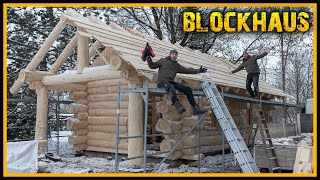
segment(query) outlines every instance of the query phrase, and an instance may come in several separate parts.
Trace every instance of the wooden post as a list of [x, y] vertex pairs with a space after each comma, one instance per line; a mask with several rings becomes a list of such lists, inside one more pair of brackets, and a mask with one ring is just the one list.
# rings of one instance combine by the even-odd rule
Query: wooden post
[[[143, 136], [143, 132], [144, 112], [144, 102], [142, 97], [140, 93], [129, 93], [129, 111], [128, 132], [128, 136]], [[143, 156], [143, 138], [132, 138], [128, 140], [128, 158], [133, 157], [139, 156]], [[143, 84], [141, 79], [139, 78], [134, 79], [136, 80], [130, 80], [128, 84], [130, 89], [131, 88], [141, 88]], [[135, 159], [129, 160], [129, 163], [138, 165], [142, 165], [143, 163], [143, 158], [139, 158]]]
[[[48, 114], [48, 91], [46, 87], [41, 84], [40, 83], [36, 90], [37, 96], [37, 108], [36, 121], [35, 140], [42, 141], [47, 141], [47, 134]], [[47, 147], [48, 146], [40, 146], [40, 143], [39, 146], [39, 152], [44, 153]]]
[[78, 40], [77, 57], [77, 73], [80, 74], [81, 74], [85, 67], [87, 67], [89, 63], [89, 50], [88, 41], [88, 37], [83, 36], [79, 34], [78, 35]]

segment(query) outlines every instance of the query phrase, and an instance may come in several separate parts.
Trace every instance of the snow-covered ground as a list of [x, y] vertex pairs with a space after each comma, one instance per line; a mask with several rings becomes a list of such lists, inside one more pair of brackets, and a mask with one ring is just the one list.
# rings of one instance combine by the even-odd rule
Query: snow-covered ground
[[[79, 157], [75, 157], [75, 153], [73, 152], [72, 147], [67, 141], [68, 137], [60, 137], [59, 142], [59, 157], [61, 157], [61, 161], [55, 162], [45, 158], [43, 155], [38, 157], [38, 172], [41, 173], [111, 173], [115, 172], [115, 160], [111, 157], [107, 158], [99, 157], [90, 157], [83, 155]], [[190, 164], [173, 165], [169, 163], [164, 163], [159, 167], [157, 172], [164, 173], [199, 173], [199, 169], [201, 173], [239, 173], [241, 170], [235, 159], [233, 154], [226, 154], [224, 155], [206, 156], [205, 159], [200, 161], [200, 170], [198, 167], [198, 162], [196, 161], [189, 163]], [[303, 134], [300, 136], [290, 137], [273, 139], [275, 145], [284, 145], [293, 144], [297, 145], [302, 144], [309, 144], [311, 134]], [[142, 167], [133, 167], [126, 161], [119, 161], [119, 172], [143, 172]], [[57, 138], [51, 138], [49, 141], [48, 151], [57, 154]], [[147, 171], [150, 172], [159, 163], [147, 163]], [[72, 133], [65, 130], [65, 132], [60, 132], [59, 136], [66, 136]]]
[[[302, 145], [307, 144], [312, 145], [313, 133], [301, 133], [301, 135], [299, 136], [293, 136], [278, 138], [274, 138], [272, 139], [272, 143], [275, 145]], [[262, 144], [262, 142], [261, 141], [257, 141], [256, 144]]]
[[[38, 172], [41, 173], [111, 173], [115, 172], [115, 160], [112, 158], [94, 157], [90, 157], [83, 155], [79, 157], [76, 157], [71, 145], [67, 142], [69, 137], [60, 137], [59, 142], [59, 152], [58, 156], [62, 159], [59, 161], [55, 162], [44, 157], [44, 155], [39, 155], [38, 160]], [[233, 154], [225, 154], [224, 157], [222, 155], [210, 156], [206, 156], [205, 159], [200, 161], [200, 170], [198, 167], [198, 162], [195, 161], [188, 164], [177, 165], [173, 165], [169, 163], [164, 163], [159, 167], [157, 172], [164, 173], [193, 173], [204, 172], [208, 173], [213, 172], [221, 172], [236, 173], [240, 172], [240, 167], [235, 161]], [[119, 161], [119, 172], [143, 172], [143, 167], [133, 167], [126, 161]], [[49, 141], [48, 148], [48, 152], [54, 153], [56, 156], [58, 148], [57, 149], [58, 142], [56, 137], [52, 137]], [[153, 170], [153, 168], [159, 163], [147, 163], [146, 170], [149, 172]], [[60, 131], [58, 136], [67, 136], [72, 133], [69, 131]], [[53, 131], [52, 136], [57, 135]]]

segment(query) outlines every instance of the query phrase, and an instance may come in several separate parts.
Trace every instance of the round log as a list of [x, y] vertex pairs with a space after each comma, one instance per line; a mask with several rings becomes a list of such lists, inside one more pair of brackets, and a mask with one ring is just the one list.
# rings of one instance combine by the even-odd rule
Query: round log
[[40, 147], [47, 148], [48, 146], [48, 140], [38, 140], [38, 147]]
[[[117, 101], [110, 101], [106, 102], [90, 102], [88, 105], [90, 109], [100, 109], [98, 108], [104, 109], [102, 108], [111, 109], [116, 109], [117, 107]], [[128, 107], [129, 102], [127, 101], [121, 101], [120, 104], [120, 108], [123, 109], [127, 109]]]
[[87, 90], [87, 86], [86, 85], [78, 84], [66, 84], [62, 85], [53, 85], [47, 86], [49, 90], [60, 91], [66, 91], [79, 92], [83, 92]]
[[[190, 160], [197, 160], [197, 158], [191, 158], [189, 157], [194, 156], [198, 157], [198, 152], [199, 152], [197, 147], [193, 148], [188, 148], [192, 146], [184, 146], [184, 148], [187, 148], [189, 149], [186, 149], [182, 150], [182, 153], [184, 153], [184, 157], [179, 158], [182, 159], [188, 159], [188, 155]], [[200, 149], [200, 153], [214, 153], [222, 150], [222, 146], [220, 143], [219, 145], [207, 146], [201, 146]], [[230, 145], [228, 144], [224, 144], [224, 148], [226, 149], [230, 148]]]
[[[111, 86], [106, 89], [108, 89], [108, 93], [117, 93], [118, 91], [118, 86]], [[120, 86], [120, 88], [128, 88], [128, 86]]]
[[117, 79], [108, 79], [96, 81], [92, 81], [87, 83], [88, 88], [106, 87], [113, 86], [118, 86], [119, 80], [120, 82], [120, 86], [127, 86], [128, 84], [128, 82], [123, 80], [124, 79], [119, 78]]
[[18, 78], [14, 83], [13, 85], [10, 89], [10, 93], [13, 94], [17, 94], [22, 86], [23, 86], [24, 83], [23, 80]]
[[157, 131], [159, 131], [165, 133], [173, 133], [179, 131], [181, 128], [182, 127], [181, 122], [170, 121], [160, 118], [157, 123], [155, 127]]
[[88, 126], [88, 122], [86, 121], [80, 121], [79, 119], [73, 118], [68, 118], [67, 121], [67, 126], [66, 124], [67, 130], [68, 130], [84, 129], [85, 128]]
[[75, 48], [76, 48], [78, 39], [77, 38], [77, 34], [75, 34], [68, 44], [60, 54], [58, 58], [56, 59], [54, 63], [51, 67], [49, 71], [49, 72], [56, 73], [57, 73], [63, 64], [66, 60], [72, 53]]
[[[88, 132], [87, 135], [89, 139], [102, 140], [115, 141], [116, 139], [116, 135], [115, 133], [105, 132]], [[119, 134], [119, 137], [125, 137], [128, 135], [126, 134]]]
[[[103, 132], [116, 133], [116, 126], [114, 125], [88, 125], [88, 128], [89, 132]], [[128, 133], [127, 132], [127, 127], [125, 126], [119, 126], [119, 133], [124, 134]]]
[[41, 47], [29, 64], [27, 66], [25, 69], [30, 70], [35, 70], [44, 58], [48, 51], [59, 36], [60, 34], [63, 30], [65, 26], [65, 18], [61, 17], [60, 20], [53, 30], [52, 30], [50, 34], [45, 41], [41, 46]]
[[[89, 103], [87, 99], [75, 99], [75, 103], [81, 104], [88, 105]], [[90, 107], [89, 106], [89, 108], [90, 108]]]
[[[142, 136], [144, 131], [143, 131], [144, 108], [143, 108], [144, 103], [143, 99], [140, 93], [129, 93], [129, 106], [128, 111], [129, 109], [128, 116], [129, 117], [128, 124], [128, 136]], [[128, 158], [132, 157], [141, 156], [143, 155], [143, 138], [132, 138], [134, 139], [129, 139], [128, 150]], [[140, 79], [136, 79], [133, 81], [134, 80], [129, 81], [129, 84], [128, 84], [130, 88], [141, 88], [142, 86], [142, 80]], [[138, 165], [142, 165], [143, 163], [143, 158], [140, 158], [136, 159], [128, 160], [131, 165], [135, 164]]]
[[[204, 136], [200, 137], [200, 144], [201, 146], [210, 145], [217, 145], [221, 144], [222, 140], [222, 135], [220, 134], [221, 135], [211, 136]], [[187, 147], [188, 146], [196, 146], [198, 145], [198, 141], [199, 139], [197, 135], [192, 135], [190, 136], [189, 136], [182, 142], [183, 146]], [[224, 139], [225, 143], [228, 143], [227, 138]]]
[[[118, 93], [107, 93], [109, 94], [105, 94], [89, 95], [87, 98], [90, 103], [91, 102], [108, 101], [117, 101], [118, 97]], [[125, 94], [121, 94], [121, 101], [128, 101], [129, 99], [129, 94], [127, 93]]]
[[162, 113], [166, 113], [168, 110], [169, 106], [167, 105], [167, 101], [161, 101], [156, 103], [156, 108], [157, 112]]
[[89, 109], [87, 105], [80, 104], [76, 103], [72, 103], [68, 105], [68, 110], [70, 113], [85, 112], [89, 110], [87, 109]]
[[[177, 110], [172, 110], [174, 111], [168, 111], [167, 113], [163, 113], [162, 115], [163, 119], [169, 120], [172, 121], [181, 121], [182, 114], [179, 115], [176, 111]], [[183, 115], [188, 114], [187, 111], [183, 113]]]
[[55, 74], [50, 72], [44, 71], [32, 71], [24, 69], [22, 69], [21, 71], [20, 69], [19, 75], [19, 79], [22, 79], [24, 83], [28, 82], [37, 81], [41, 81], [44, 76], [48, 76], [55, 75]]
[[68, 143], [71, 144], [86, 144], [86, 143], [88, 139], [88, 137], [84, 135], [85, 136], [69, 136], [68, 139]]
[[86, 92], [70, 92], [69, 94], [69, 98], [73, 100], [78, 99], [85, 99], [88, 95], [88, 93]]
[[[173, 139], [164, 139], [160, 144], [160, 151], [163, 152], [167, 152], [172, 150], [178, 142], [179, 141], [177, 141]], [[177, 146], [176, 150], [181, 150], [183, 147], [181, 143]]]
[[[179, 157], [183, 156], [183, 153], [180, 151], [174, 151], [167, 159], [171, 160], [175, 160], [181, 158]], [[169, 153], [165, 153], [166, 155]]]
[[175, 134], [163, 135], [164, 139], [168, 139], [181, 140], [184, 134], [182, 133], [177, 133], [179, 134]]
[[121, 71], [120, 75], [121, 77], [122, 78], [126, 80], [134, 80], [138, 78], [139, 76], [137, 72], [136, 71], [132, 71], [124, 70], [126, 71]]
[[110, 61], [111, 69], [114, 70], [127, 70], [129, 67], [128, 63], [124, 60], [118, 55], [113, 55], [110, 57]]
[[[114, 140], [112, 141], [102, 140], [88, 139], [87, 142], [88, 145], [91, 146], [99, 147], [112, 148], [116, 148], [116, 141]], [[128, 142], [125, 140], [121, 140], [118, 145], [118, 148], [123, 149], [128, 149]]]
[[[116, 125], [116, 121], [117, 121], [116, 117], [99, 116], [91, 116], [89, 117], [88, 118], [88, 123], [91, 125]], [[125, 126], [127, 125], [128, 117], [119, 117], [119, 125], [121, 126]]]
[[99, 80], [107, 79], [111, 79], [120, 78], [120, 72], [118, 71], [113, 71], [107, 70], [101, 71], [101, 70], [96, 72], [95, 70], [101, 66], [97, 66], [99, 67], [90, 67], [88, 71], [93, 71], [91, 72], [86, 72], [86, 67], [82, 72], [82, 74], [77, 74], [73, 72], [69, 73], [65, 73], [57, 75], [43, 77], [42, 82], [45, 85], [53, 85], [73, 83], [85, 82]]
[[87, 135], [88, 131], [87, 129], [74, 129], [72, 133], [72, 135], [76, 136], [80, 136]]
[[74, 117], [80, 120], [86, 120], [88, 117], [88, 112], [78, 112], [74, 114]]
[[[46, 87], [41, 85], [36, 91], [37, 97], [37, 102], [36, 121], [35, 140], [47, 140], [48, 119], [48, 91]], [[42, 146], [39, 150], [42, 152], [45, 150]]]
[[[117, 111], [117, 109], [89, 109], [89, 116], [103, 116], [116, 117]], [[128, 109], [120, 109], [119, 112], [120, 117], [128, 117]]]
[[90, 95], [105, 94], [109, 93], [108, 92], [108, 87], [100, 87], [96, 88], [88, 88], [87, 93]]
[[89, 146], [86, 144], [74, 144], [73, 146], [73, 150], [77, 151], [81, 151], [86, 150], [86, 148]]

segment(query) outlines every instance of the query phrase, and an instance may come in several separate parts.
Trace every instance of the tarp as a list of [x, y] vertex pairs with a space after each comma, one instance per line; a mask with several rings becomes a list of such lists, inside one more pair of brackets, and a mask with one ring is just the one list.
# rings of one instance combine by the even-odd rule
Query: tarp
[[7, 173], [36, 173], [38, 169], [38, 162], [37, 158], [38, 146], [38, 142], [35, 140], [31, 141], [10, 142], [7, 143]]

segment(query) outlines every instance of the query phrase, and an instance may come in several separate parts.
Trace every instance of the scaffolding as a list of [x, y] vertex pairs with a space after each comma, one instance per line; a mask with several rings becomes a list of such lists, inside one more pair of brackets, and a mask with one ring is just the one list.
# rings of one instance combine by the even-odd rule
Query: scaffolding
[[[146, 86], [143, 88], [120, 88], [120, 80], [118, 83], [117, 113], [116, 118], [116, 133], [115, 166], [115, 172], [119, 173], [119, 154], [118, 149], [119, 143], [121, 139], [139, 138], [143, 138], [144, 147], [143, 150], [143, 156], [139, 156], [128, 158], [122, 158], [121, 161], [124, 161], [143, 157], [143, 172], [146, 173], [147, 171], [147, 137], [161, 136], [167, 134], [147, 134], [148, 120], [148, 101], [149, 95], [161, 96], [168, 93], [164, 88], [148, 88], [148, 80], [146, 80]], [[121, 100], [123, 93], [140, 93], [144, 101], [144, 107], [145, 111], [144, 118], [144, 131], [143, 136], [135, 136], [119, 137], [120, 106]], [[260, 105], [265, 104], [284, 107], [284, 116], [286, 116], [286, 108], [291, 107], [300, 107], [296, 104], [292, 104], [283, 102], [270, 101], [268, 100], [256, 99], [225, 93], [223, 91], [222, 87], [220, 93], [222, 98], [231, 99], [239, 101], [240, 106], [242, 102], [246, 102], [255, 103]], [[167, 153], [161, 162], [154, 168], [152, 172], [156, 172], [164, 161], [175, 151], [178, 146], [197, 125], [198, 127], [198, 146], [189, 147], [187, 148], [191, 148], [198, 147], [198, 171], [200, 174], [200, 134], [202, 129], [200, 124], [204, 118], [208, 113], [198, 116], [198, 121], [186, 132], [178, 132], [181, 133], [185, 133], [181, 140], [175, 144], [171, 151], [167, 152], [159, 152], [162, 153]], [[222, 148], [223, 162], [225, 161], [224, 135], [222, 132]], [[205, 96], [204, 92], [197, 90], [198, 91], [193, 90], [193, 95], [198, 97]], [[182, 95], [183, 93], [177, 90], [177, 95]], [[154, 154], [149, 154], [149, 156], [156, 155]], [[223, 163], [223, 172], [225, 166]], [[251, 127], [244, 127], [247, 128], [253, 128]]]
[[[57, 155], [59, 155], [59, 138], [62, 137], [68, 137], [66, 136], [60, 136], [59, 132], [61, 128], [61, 123], [59, 122], [63, 119], [60, 119], [60, 104], [69, 104], [73, 102], [73, 101], [64, 100], [60, 100], [60, 96], [57, 96], [57, 100], [49, 100], [48, 103], [54, 104], [56, 105], [55, 114], [56, 125], [57, 135], [52, 137], [51, 134], [51, 132], [49, 132], [49, 127], [48, 125], [48, 129], [47, 136], [53, 138], [57, 138], [57, 147], [56, 152], [57, 150]], [[15, 103], [24, 102], [33, 103], [37, 103], [37, 100], [35, 99], [20, 99], [8, 98], [7, 101], [9, 103]], [[23, 126], [7, 127], [8, 131], [11, 129], [20, 129], [24, 128], [33, 129], [35, 128], [35, 124], [34, 126]], [[34, 140], [34, 138], [27, 138], [25, 139], [19, 139], [11, 140], [7, 140], [7, 142], [12, 142], [25, 141]], [[49, 122], [47, 123], [49, 124]]]
[[[148, 88], [148, 80], [146, 80], [146, 87], [142, 88], [120, 88], [120, 81], [118, 87], [117, 109], [116, 130], [116, 141], [115, 166], [115, 172], [118, 172], [119, 160], [118, 149], [119, 141], [124, 138], [128, 139], [133, 138], [144, 138], [144, 155], [142, 156], [127, 158], [122, 158], [121, 161], [139, 158], [144, 158], [143, 172], [147, 172], [147, 156], [152, 156], [158, 154], [147, 154], [147, 137], [153, 137], [165, 135], [169, 134], [147, 134], [148, 118], [148, 99], [150, 95], [161, 96], [167, 93], [165, 89], [159, 88]], [[121, 97], [123, 93], [140, 93], [142, 96], [145, 103], [144, 135], [142, 136], [137, 136], [119, 138], [119, 117]], [[288, 115], [287, 108], [294, 107], [295, 108], [300, 107], [296, 104], [292, 104], [284, 102], [280, 102], [258, 99], [252, 99], [252, 98], [234, 95], [232, 94], [224, 93], [223, 88], [221, 88], [221, 96], [226, 99], [239, 101], [240, 105], [245, 102], [256, 103], [265, 104], [277, 106], [283, 106], [284, 109], [283, 114], [285, 118]], [[58, 100], [49, 100], [49, 103], [56, 103], [56, 116], [58, 133], [56, 137], [58, 145], [56, 151], [59, 156], [59, 138], [64, 136], [59, 136], [60, 122], [60, 104], [68, 104], [74, 101], [61, 101], [58, 95]], [[175, 151], [176, 147], [180, 143], [185, 139], [183, 137], [179, 143], [170, 151], [166, 152], [160, 152], [160, 154], [164, 153], [168, 153], [164, 159], [160, 163], [153, 171], [154, 172], [158, 169], [163, 162], [168, 158], [171, 153]], [[36, 104], [37, 99], [10, 99], [10, 98], [6, 100], [9, 102], [35, 102]], [[190, 148], [198, 148], [198, 171], [200, 174], [200, 135], [198, 137], [198, 146], [187, 147]], [[198, 121], [191, 129], [195, 129], [198, 125], [198, 134], [201, 134], [202, 127], [201, 123], [205, 115], [200, 117]], [[224, 136], [222, 132], [222, 150], [223, 161], [225, 163], [224, 155], [225, 157]], [[198, 91], [194, 90], [193, 92], [194, 96], [198, 97], [205, 96], [203, 91]], [[178, 132], [177, 134], [184, 133], [186, 137], [191, 131]], [[12, 141], [33, 140], [31, 139], [22, 139], [18, 140], [8, 140], [8, 142]], [[241, 127], [240, 123], [240, 130], [253, 127]], [[177, 91], [177, 95], [181, 95], [184, 93]], [[12, 128], [23, 128], [21, 127], [8, 127], [8, 130]], [[35, 128], [33, 126], [29, 128]], [[285, 135], [285, 129], [284, 132]], [[223, 164], [224, 169], [224, 163]]]

